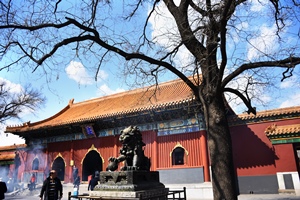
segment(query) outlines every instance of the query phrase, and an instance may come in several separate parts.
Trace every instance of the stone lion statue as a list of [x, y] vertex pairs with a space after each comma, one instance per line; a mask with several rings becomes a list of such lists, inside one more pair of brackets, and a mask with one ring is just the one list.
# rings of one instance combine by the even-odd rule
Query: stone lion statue
[[120, 150], [120, 156], [116, 158], [114, 157], [110, 157], [108, 161], [109, 161], [109, 163], [106, 169], [108, 171], [114, 171], [118, 169], [118, 165], [119, 163], [124, 161], [124, 165], [121, 169], [121, 171], [140, 170], [144, 170], [149, 171], [150, 169], [150, 159], [144, 155], [144, 148], [145, 144], [142, 140], [142, 135], [140, 131], [137, 126], [130, 126], [121, 131], [119, 139], [122, 145], [122, 147]]

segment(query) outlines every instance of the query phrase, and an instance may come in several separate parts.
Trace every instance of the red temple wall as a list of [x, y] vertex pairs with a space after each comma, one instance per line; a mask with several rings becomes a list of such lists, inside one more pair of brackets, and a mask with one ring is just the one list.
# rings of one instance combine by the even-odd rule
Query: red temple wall
[[[292, 144], [272, 145], [265, 133], [267, 127], [275, 123], [279, 126], [289, 124], [295, 124], [300, 123], [300, 119], [287, 120], [272, 122], [233, 126], [230, 129], [232, 137], [233, 147], [233, 155], [235, 168], [238, 176], [272, 175], [278, 172], [297, 171], [297, 166], [295, 160], [293, 146]], [[160, 136], [154, 131], [144, 131], [142, 134], [145, 145], [145, 155], [151, 159], [151, 170], [174, 168], [178, 167], [182, 168], [189, 167], [202, 167], [204, 163], [201, 140], [203, 132], [198, 132]], [[53, 143], [49, 143], [47, 150], [43, 153], [48, 154], [48, 157], [39, 155], [39, 159], [44, 160], [44, 165], [41, 161], [41, 166], [47, 171], [47, 167], [51, 167], [54, 160], [60, 153], [66, 164], [65, 173], [65, 181], [71, 181], [72, 168], [69, 163], [72, 159], [79, 170], [80, 175], [82, 172], [82, 162], [93, 144], [96, 151], [98, 151], [104, 162], [102, 168], [104, 171], [108, 163], [108, 158], [112, 156], [116, 157], [119, 156], [119, 152], [121, 145], [118, 139], [120, 136], [109, 136], [104, 137], [87, 139]], [[188, 153], [185, 158], [185, 164], [178, 166], [172, 166], [172, 160], [171, 153], [178, 144], [182, 146]], [[36, 155], [32, 152], [27, 155], [27, 162], [25, 166], [25, 171], [31, 169], [32, 161]]]
[[201, 141], [200, 143], [201, 133], [199, 132], [192, 132], [194, 133], [177, 134], [162, 136], [157, 137], [158, 150], [157, 154], [158, 160], [158, 168], [161, 169], [168, 168], [172, 168], [172, 158], [170, 155], [171, 153], [178, 143], [188, 152], [188, 154], [185, 158], [187, 159], [185, 165], [179, 167], [198, 167], [203, 166], [201, 150]]
[[142, 134], [143, 141], [146, 145], [144, 151], [146, 157], [150, 158], [151, 166], [150, 170], [152, 171], [156, 171], [157, 167], [156, 168], [157, 158], [157, 153], [155, 145], [156, 145], [156, 134], [158, 134], [154, 131], [143, 131]]
[[[179, 167], [198, 167], [203, 165], [201, 150], [201, 144], [200, 139], [203, 133], [199, 132], [161, 136], [157, 137], [155, 131], [142, 131], [143, 141], [146, 144], [145, 149], [145, 155], [151, 159], [151, 170], [157, 170], [157, 168], [173, 168], [170, 154], [176, 146], [178, 143], [189, 153], [186, 157], [186, 164]], [[48, 165], [51, 166], [55, 158], [59, 155], [61, 155], [66, 164], [65, 173], [65, 182], [71, 181], [72, 168], [69, 163], [72, 159], [79, 170], [80, 175], [82, 172], [82, 162], [92, 145], [94, 145], [96, 152], [97, 150], [104, 161], [102, 168], [104, 171], [108, 163], [108, 158], [112, 156], [119, 156], [119, 152], [121, 145], [118, 139], [120, 136], [109, 136], [105, 137], [70, 141], [66, 142], [50, 143], [48, 145]], [[118, 166], [122, 168], [122, 163]], [[43, 167], [47, 167], [46, 163]]]

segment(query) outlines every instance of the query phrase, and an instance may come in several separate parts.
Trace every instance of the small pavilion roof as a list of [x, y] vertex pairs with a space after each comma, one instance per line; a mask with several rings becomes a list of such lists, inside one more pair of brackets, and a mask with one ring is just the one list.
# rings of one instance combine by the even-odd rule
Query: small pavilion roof
[[300, 124], [295, 124], [278, 126], [275, 124], [272, 125], [266, 128], [265, 133], [266, 135], [270, 140], [272, 144], [282, 144], [295, 143], [299, 143], [300, 141]]
[[278, 126], [275, 124], [273, 124], [273, 125], [266, 128], [265, 132], [267, 136], [281, 136], [295, 134], [300, 134], [300, 124], [296, 124], [288, 125]]
[[90, 121], [112, 117], [120, 116], [133, 113], [141, 113], [149, 110], [158, 109], [162, 109], [169, 106], [185, 103], [193, 100], [194, 96], [192, 90], [180, 79], [175, 80], [152, 86], [119, 93], [107, 96], [97, 98], [77, 103], [74, 103], [74, 99], [70, 100], [68, 105], [55, 115], [44, 120], [32, 123], [28, 122], [18, 125], [6, 127], [6, 132], [20, 132], [52, 127], [77, 123], [82, 123]]

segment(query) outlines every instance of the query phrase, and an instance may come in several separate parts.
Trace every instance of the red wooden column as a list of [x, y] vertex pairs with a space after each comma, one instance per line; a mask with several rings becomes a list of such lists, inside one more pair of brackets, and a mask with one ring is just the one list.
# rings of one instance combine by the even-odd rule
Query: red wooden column
[[45, 161], [46, 166], [45, 166], [44, 174], [44, 178], [45, 180], [48, 176], [48, 174], [45, 174], [46, 173], [50, 172], [48, 170], [50, 169], [51, 171], [51, 165], [50, 167], [48, 166], [49, 158], [48, 145], [47, 143], [47, 147], [45, 152], [46, 156]]
[[202, 159], [204, 170], [204, 180], [205, 182], [209, 182], [211, 181], [210, 177], [209, 162], [208, 152], [207, 143], [207, 138], [206, 131], [200, 131], [201, 135], [200, 139], [201, 147], [201, 154], [202, 154], [201, 156], [203, 160]]
[[157, 130], [154, 130], [152, 134], [153, 134], [153, 145], [152, 158], [154, 159], [151, 159], [152, 164], [151, 162], [151, 164], [153, 167], [153, 169], [151, 170], [156, 171], [157, 169], [157, 163], [158, 157], [157, 148], [158, 150], [157, 143]]
[[118, 138], [116, 135], [114, 138], [114, 155], [113, 156], [117, 158], [119, 155], [118, 148], [118, 144], [117, 146], [118, 142]]
[[[72, 183], [72, 176], [73, 178], [72, 174], [73, 166], [75, 164], [74, 159], [74, 151], [73, 144], [74, 144], [73, 140], [71, 140], [71, 144], [70, 155], [70, 163], [68, 175], [69, 175], [69, 182]], [[72, 164], [71, 162], [72, 160]]]

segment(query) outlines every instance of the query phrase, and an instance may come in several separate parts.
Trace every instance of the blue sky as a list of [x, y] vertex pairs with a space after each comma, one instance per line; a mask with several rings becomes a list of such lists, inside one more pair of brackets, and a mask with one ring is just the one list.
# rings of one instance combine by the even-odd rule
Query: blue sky
[[[68, 105], [69, 100], [73, 98], [78, 102], [111, 94], [131, 89], [125, 82], [125, 77], [121, 76], [120, 69], [125, 61], [121, 59], [113, 59], [104, 66], [100, 71], [96, 82], [94, 67], [97, 63], [92, 58], [83, 64], [80, 60], [74, 59], [66, 53], [60, 57], [69, 61], [62, 62], [59, 67], [52, 70], [47, 70], [47, 75], [42, 68], [33, 73], [21, 66], [7, 70], [0, 71], [0, 79], [7, 81], [17, 87], [21, 87], [30, 84], [35, 88], [41, 91], [47, 99], [45, 106], [33, 114], [25, 112], [22, 116], [22, 120], [8, 120], [6, 124], [13, 125], [22, 123], [28, 121], [35, 122], [50, 117], [58, 112]], [[300, 100], [299, 70], [297, 70], [294, 77], [281, 83], [279, 76], [275, 86], [279, 88], [279, 90], [261, 87], [256, 95], [268, 105], [257, 109], [262, 110], [278, 108], [300, 105]], [[258, 34], [252, 38], [250, 42], [264, 52], [272, 51], [271, 55], [278, 50], [279, 45], [274, 37], [274, 23], [270, 22], [262, 22], [258, 25], [254, 18], [252, 21], [244, 21], [237, 25], [242, 30], [250, 30]], [[150, 34], [152, 38], [157, 38], [156, 43], [162, 47], [170, 46], [171, 43], [170, 38], [164, 31], [172, 32], [176, 33], [174, 23], [163, 6], [159, 6], [160, 13], [164, 13], [164, 17], [157, 16], [150, 19], [151, 30]], [[259, 50], [250, 45], [245, 45], [244, 41], [232, 32], [227, 49], [235, 54], [229, 55], [232, 59], [229, 65], [234, 65], [237, 57], [243, 57], [249, 60], [256, 60], [262, 58]], [[3, 125], [0, 131], [0, 146], [23, 143], [24, 141], [13, 135], [3, 133]], [[176, 59], [177, 65], [184, 65], [192, 61], [188, 52], [182, 47], [178, 53]], [[265, 13], [263, 4], [268, 1], [263, 0], [259, 2], [253, 0], [249, 10], [255, 13]], [[298, 39], [294, 38], [294, 33], [298, 31], [297, 26], [288, 30], [286, 34], [290, 34], [288, 37], [290, 43], [296, 46], [298, 45]], [[246, 108], [238, 102], [235, 102], [232, 106], [237, 113], [243, 112]], [[166, 75], [165, 80], [177, 78], [173, 75]], [[235, 84], [243, 85], [243, 81], [241, 80]], [[51, 68], [51, 66], [44, 66], [44, 68]], [[261, 17], [258, 15], [256, 21]], [[236, 55], [237, 51], [240, 54]]]

